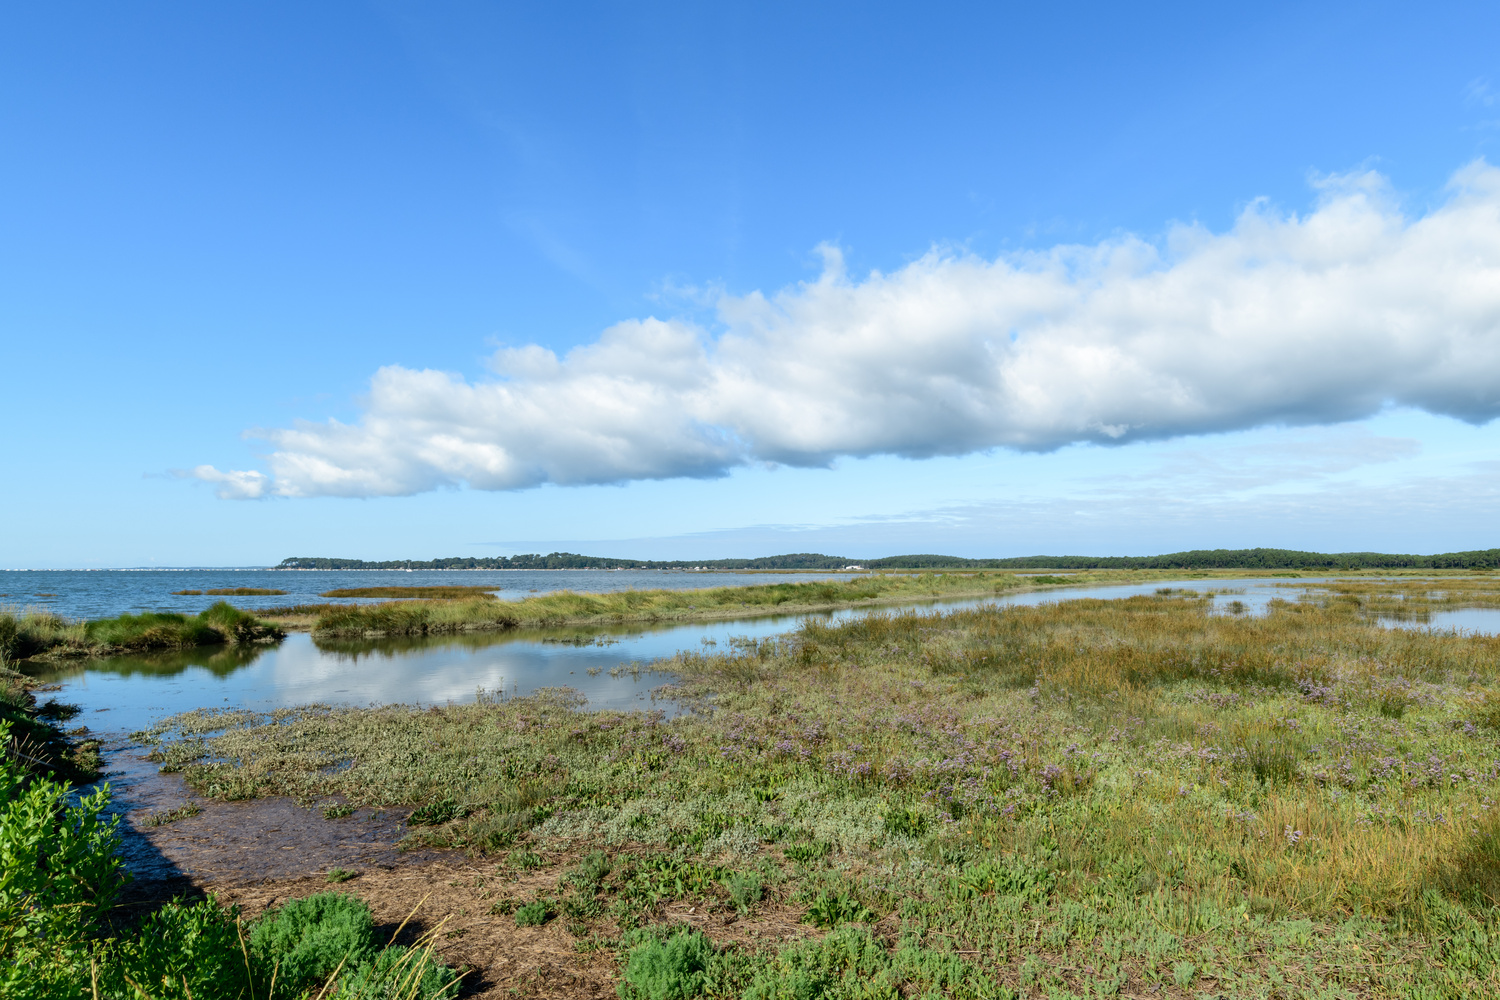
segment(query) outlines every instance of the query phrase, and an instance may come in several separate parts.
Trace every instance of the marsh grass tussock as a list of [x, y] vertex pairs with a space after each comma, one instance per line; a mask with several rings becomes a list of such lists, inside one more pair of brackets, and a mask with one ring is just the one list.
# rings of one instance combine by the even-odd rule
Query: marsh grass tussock
[[[507, 869], [554, 866], [556, 890], [506, 902], [501, 910], [558, 913], [579, 940], [621, 934], [622, 959], [642, 970], [670, 967], [678, 951], [724, 995], [782, 995], [804, 973], [833, 991], [853, 962], [900, 994], [1027, 996], [1163, 991], [1157, 995], [1484, 996], [1500, 986], [1500, 638], [1375, 626], [1370, 605], [1397, 598], [1398, 585], [1274, 602], [1265, 616], [1215, 612], [1210, 601], [1182, 593], [940, 613], [888, 611], [833, 624], [809, 619], [788, 635], [690, 651], [658, 665], [678, 676], [674, 695], [696, 710], [668, 720], [660, 712], [589, 712], [565, 689], [421, 709], [401, 706], [189, 713], [144, 734], [158, 760], [205, 796], [290, 795], [302, 801], [412, 808], [411, 841], [464, 848]], [[788, 905], [835, 929], [826, 939], [751, 961], [751, 952], [667, 947], [669, 905], [726, 916]], [[657, 972], [642, 971], [625, 990], [656, 990]]]
[[251, 643], [275, 641], [284, 635], [279, 627], [260, 621], [256, 616], [220, 601], [196, 615], [153, 612], [120, 615], [114, 618], [91, 621], [72, 621], [45, 610], [0, 611], [0, 657], [16, 661], [36, 657], [100, 656], [139, 651], [177, 649], [228, 643]]

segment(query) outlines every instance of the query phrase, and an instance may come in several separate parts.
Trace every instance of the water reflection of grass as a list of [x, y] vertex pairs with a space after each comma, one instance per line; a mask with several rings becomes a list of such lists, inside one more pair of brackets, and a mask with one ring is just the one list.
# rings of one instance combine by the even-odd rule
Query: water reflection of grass
[[[584, 713], [565, 692], [421, 710], [399, 707], [187, 715], [156, 735], [159, 759], [201, 793], [227, 799], [272, 794], [418, 809], [415, 839], [504, 856], [515, 849], [554, 865], [557, 881], [517, 907], [545, 899], [579, 941], [666, 925], [669, 905], [727, 917], [768, 904], [804, 910], [813, 923], [845, 924], [838, 946], [857, 947], [892, 995], [1089, 995], [1201, 989], [1224, 995], [1490, 996], [1500, 976], [1500, 639], [1379, 629], [1362, 600], [1273, 601], [1265, 617], [1214, 614], [1211, 599], [1177, 593], [1024, 607], [881, 613], [839, 622], [809, 621], [787, 636], [714, 645], [657, 664], [681, 677], [680, 696], [705, 710], [669, 720], [652, 713]], [[806, 945], [758, 956], [728, 948], [711, 956], [748, 983], [758, 968], [799, 967]], [[755, 874], [758, 892], [730, 882]]]
[[1472, 608], [1500, 608], [1500, 579], [1485, 577], [1451, 577], [1447, 578], [1391, 580], [1342, 580], [1319, 584], [1297, 585], [1281, 584], [1282, 587], [1298, 587], [1302, 590], [1301, 601], [1328, 607], [1342, 607], [1356, 610], [1367, 617], [1411, 621], [1426, 621], [1432, 613]]
[[93, 658], [83, 660], [42, 661], [28, 665], [28, 674], [39, 683], [55, 683], [79, 676], [88, 671], [118, 674], [124, 676], [173, 676], [191, 668], [203, 668], [220, 677], [225, 677], [249, 665], [273, 648], [257, 644], [234, 644], [152, 653]]

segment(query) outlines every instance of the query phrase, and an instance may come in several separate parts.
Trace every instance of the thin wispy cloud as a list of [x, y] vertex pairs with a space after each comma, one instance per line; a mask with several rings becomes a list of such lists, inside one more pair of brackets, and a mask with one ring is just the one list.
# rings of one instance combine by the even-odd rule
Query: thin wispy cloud
[[1007, 255], [994, 260], [937, 248], [897, 271], [850, 278], [837, 248], [825, 247], [822, 275], [771, 295], [722, 296], [714, 331], [676, 319], [629, 320], [560, 357], [538, 345], [498, 351], [493, 379], [474, 381], [449, 373], [392, 366], [376, 371], [362, 417], [352, 425], [331, 421], [255, 432], [273, 445], [267, 474], [200, 467], [193, 472], [229, 498], [404, 495], [453, 485], [492, 490], [720, 475], [749, 462], [821, 467], [842, 456], [898, 455], [916, 459], [1005, 448], [1044, 451], [1079, 442], [1108, 444], [1289, 424], [1347, 422], [1399, 404], [1480, 424], [1500, 414], [1500, 170], [1478, 161], [1455, 174], [1444, 204], [1419, 218], [1404, 217], [1378, 174], [1366, 172], [1323, 179], [1315, 209], [1299, 216], [1254, 202], [1224, 234], [1186, 225], [1172, 228], [1159, 246], [1134, 237]]

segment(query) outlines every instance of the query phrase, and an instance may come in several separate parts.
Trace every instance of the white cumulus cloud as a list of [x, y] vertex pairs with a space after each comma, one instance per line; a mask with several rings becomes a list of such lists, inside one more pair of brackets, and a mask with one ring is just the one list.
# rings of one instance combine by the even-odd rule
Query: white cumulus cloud
[[987, 258], [937, 248], [897, 271], [850, 278], [836, 249], [827, 247], [821, 277], [774, 293], [721, 297], [714, 331], [672, 318], [624, 321], [562, 356], [537, 346], [502, 350], [494, 357], [495, 378], [475, 382], [450, 373], [390, 366], [376, 372], [364, 412], [353, 425], [332, 421], [258, 432], [273, 444], [270, 476], [200, 467], [193, 474], [219, 484], [221, 496], [403, 495], [455, 484], [491, 490], [720, 474], [749, 461], [821, 466], [840, 456], [890, 454], [918, 458], [1005, 448], [1045, 451], [1076, 442], [1116, 443], [1281, 424], [1319, 424], [1362, 418], [1390, 405], [1407, 405], [1477, 423], [1500, 416], [1500, 171], [1479, 161], [1456, 173], [1443, 203], [1417, 219], [1402, 215], [1378, 174], [1362, 173], [1324, 179], [1314, 209], [1298, 216], [1254, 202], [1224, 234], [1178, 225], [1158, 246], [1135, 237]]
[[266, 495], [270, 480], [265, 474], [258, 471], [248, 471], [232, 470], [223, 472], [210, 465], [198, 465], [188, 473], [177, 472], [176, 475], [193, 478], [216, 484], [216, 495], [222, 499], [255, 499]]

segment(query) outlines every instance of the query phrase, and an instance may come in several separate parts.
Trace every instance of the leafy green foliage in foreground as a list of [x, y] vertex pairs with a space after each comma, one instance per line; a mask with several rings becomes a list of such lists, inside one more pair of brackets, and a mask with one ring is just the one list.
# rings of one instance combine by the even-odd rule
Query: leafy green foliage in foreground
[[221, 600], [195, 616], [172, 613], [149, 612], [87, 622], [72, 622], [46, 611], [0, 612], [0, 661], [23, 659], [42, 655], [59, 656], [108, 655], [132, 651], [179, 649], [218, 644], [272, 641], [284, 635], [279, 628], [259, 621], [255, 616]]
[[[544, 899], [578, 940], [620, 940], [627, 992], [761, 997], [996, 996], [1471, 997], [1500, 993], [1500, 638], [1380, 628], [1371, 615], [1443, 585], [1417, 580], [1344, 587], [1275, 603], [1265, 617], [1215, 612], [1209, 601], [1175, 592], [1115, 601], [876, 615], [680, 656], [659, 666], [681, 677], [680, 696], [703, 710], [667, 721], [659, 714], [584, 713], [566, 692], [437, 708], [305, 709], [266, 716], [194, 712], [157, 733], [159, 757], [207, 795], [289, 794], [313, 804], [336, 796], [366, 806], [428, 806], [412, 839], [496, 853], [517, 869], [564, 856], [575, 860], [537, 898], [496, 901], [497, 915]], [[777, 948], [669, 943], [668, 912], [729, 916], [791, 910], [813, 940]], [[1480, 604], [1496, 584], [1470, 580], [1463, 591]]]
[[[78, 797], [66, 784], [26, 772], [7, 755], [0, 759], [0, 996], [13, 1000], [92, 996], [112, 1000], [240, 1000], [247, 997], [295, 999], [329, 989], [326, 995], [369, 1000], [447, 1000], [457, 994], [457, 976], [434, 959], [430, 941], [418, 948], [378, 949], [368, 908], [354, 897], [327, 893], [293, 901], [248, 926], [211, 899], [199, 903], [170, 902], [121, 935], [108, 921], [125, 878], [117, 851], [116, 818], [103, 819], [109, 786]], [[0, 720], [0, 745], [9, 739], [9, 724]]]
[[[86, 947], [87, 937], [108, 912], [123, 881], [114, 852], [117, 845], [113, 822], [100, 818], [108, 796], [107, 788], [69, 802], [69, 787], [43, 777], [33, 777], [12, 762], [8, 754], [0, 760], [0, 996], [23, 996], [28, 967], [50, 954], [60, 956], [63, 964]], [[0, 720], [0, 746], [10, 740], [10, 724]]]

